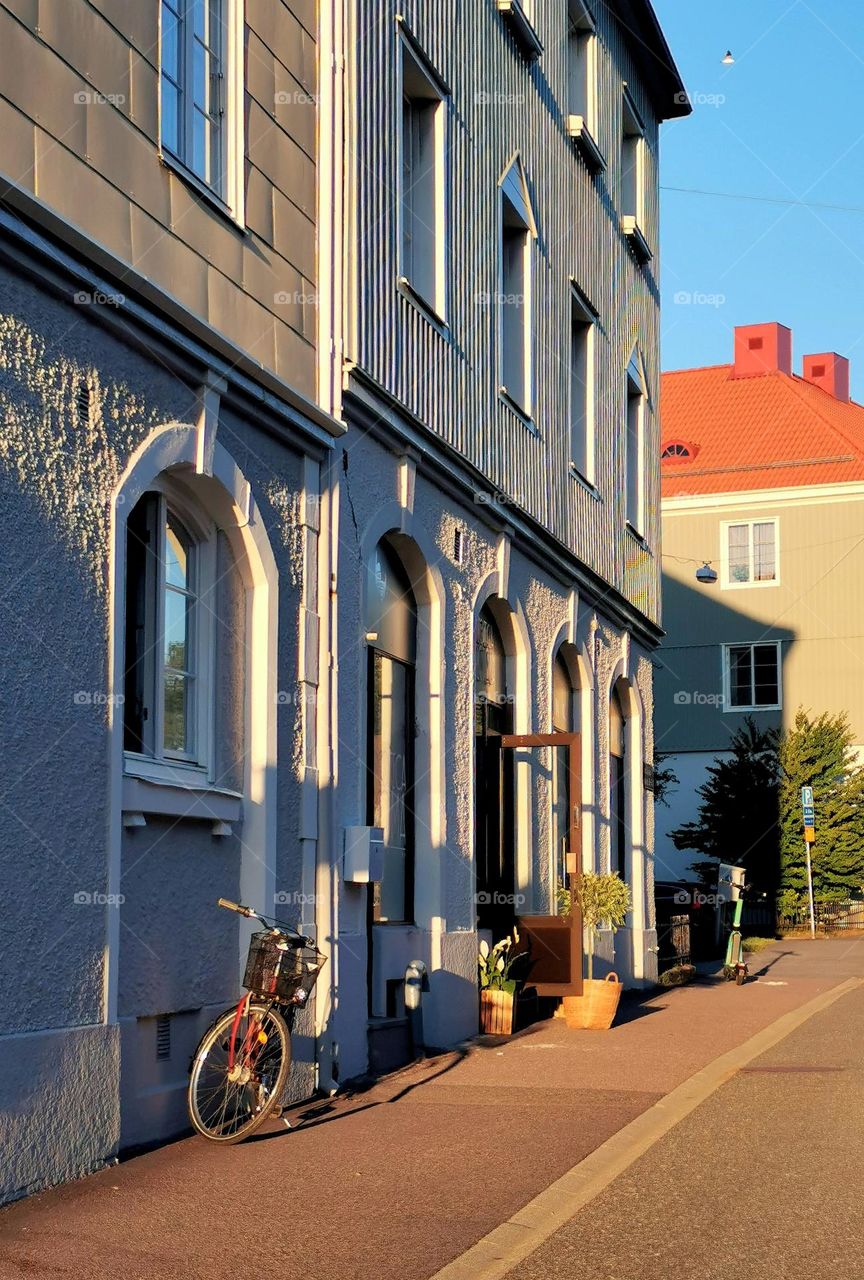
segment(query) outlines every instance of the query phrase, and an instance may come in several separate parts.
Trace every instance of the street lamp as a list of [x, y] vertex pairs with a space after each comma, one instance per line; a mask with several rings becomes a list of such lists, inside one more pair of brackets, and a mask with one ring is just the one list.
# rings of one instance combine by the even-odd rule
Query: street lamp
[[699, 583], [705, 585], [711, 585], [717, 581], [718, 575], [716, 571], [708, 562], [696, 570], [696, 578]]
[[734, 65], [735, 60], [730, 50], [727, 50], [721, 61], [723, 65]]

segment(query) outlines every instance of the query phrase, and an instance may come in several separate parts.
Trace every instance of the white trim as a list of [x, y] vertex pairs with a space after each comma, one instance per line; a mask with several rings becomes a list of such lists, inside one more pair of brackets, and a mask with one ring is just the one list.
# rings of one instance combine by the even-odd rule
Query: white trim
[[[721, 643], [721, 671], [723, 700], [722, 707], [723, 714], [750, 714], [756, 712], [782, 711], [783, 703], [782, 659], [782, 642], [770, 640], [738, 640]], [[733, 647], [748, 647], [752, 649], [758, 645], [773, 645], [777, 652], [777, 676], [778, 700], [775, 704], [736, 706], [731, 706], [729, 650]]]
[[[248, 483], [225, 448], [216, 441], [213, 453], [213, 476], [196, 479], [195, 468], [198, 455], [198, 434], [194, 424], [173, 422], [156, 429], [133, 454], [116, 488], [111, 514], [109, 624], [109, 689], [110, 791], [108, 883], [109, 902], [120, 892], [122, 871], [124, 762], [122, 697], [124, 681], [125, 608], [125, 538], [127, 514], [165, 471], [172, 471], [172, 480], [183, 474], [191, 486], [200, 484], [201, 500], [231, 544], [246, 591], [247, 609], [245, 755], [240, 893], [243, 900], [264, 905], [273, 901], [275, 884], [276, 816], [276, 714], [278, 675], [278, 572], [270, 543]], [[120, 913], [116, 907], [107, 908], [105, 981], [103, 993], [105, 1022], [117, 1022]], [[245, 953], [249, 933], [241, 931], [238, 967]]]
[[[752, 505], [816, 505], [829, 502], [864, 500], [864, 481], [856, 481], [807, 487], [799, 486], [795, 487], [735, 492], [727, 492], [699, 495], [683, 495], [663, 498], [661, 504], [662, 514], [671, 516], [685, 514], [698, 510], [713, 510], [746, 508]], [[663, 476], [662, 479], [680, 479], [676, 476]], [[682, 477], [687, 474], [682, 470]]]
[[[533, 426], [533, 342], [532, 241], [537, 238], [537, 230], [521, 158], [517, 152], [508, 163], [499, 181], [497, 236], [498, 286], [497, 310], [499, 393]], [[506, 383], [504, 363], [504, 299], [507, 292], [505, 279], [504, 258], [505, 227], [504, 220], [505, 199], [513, 210], [524, 230], [523, 256], [522, 331], [523, 389], [520, 397]]]
[[[779, 517], [761, 517], [756, 516], [720, 521], [720, 552], [721, 570], [720, 585], [722, 590], [732, 590], [762, 588], [772, 588], [780, 585], [780, 552]], [[754, 524], [772, 524], [774, 528], [774, 554], [775, 574], [774, 578], [757, 580], [752, 578], [745, 582], [734, 582], [729, 579], [728, 534], [730, 528], [745, 524], [749, 529], [749, 572], [753, 573], [753, 528]]]
[[[596, 335], [598, 316], [575, 281], [571, 278], [571, 310], [570, 375], [568, 389], [568, 415], [570, 431], [570, 462], [574, 474], [594, 490], [596, 479], [596, 440], [597, 352]], [[585, 360], [586, 368], [585, 423], [585, 468], [584, 473], [576, 464], [573, 457], [573, 379], [572, 368], [573, 326], [576, 321], [587, 327]]]
[[[434, 318], [446, 328], [448, 321], [448, 254], [447, 145], [447, 108], [449, 93], [405, 21], [399, 18], [397, 28], [398, 53], [396, 74], [398, 79], [396, 99], [400, 117], [396, 131], [397, 157], [396, 239], [398, 268], [397, 283], [403, 284], [419, 302], [430, 310]], [[429, 92], [428, 103], [433, 106], [434, 200], [432, 239], [432, 256], [433, 296], [429, 296], [407, 272], [403, 255], [404, 237], [404, 131], [403, 122], [404, 100], [420, 101], [405, 92], [404, 75], [406, 58], [410, 60], [413, 70], [423, 81]]]

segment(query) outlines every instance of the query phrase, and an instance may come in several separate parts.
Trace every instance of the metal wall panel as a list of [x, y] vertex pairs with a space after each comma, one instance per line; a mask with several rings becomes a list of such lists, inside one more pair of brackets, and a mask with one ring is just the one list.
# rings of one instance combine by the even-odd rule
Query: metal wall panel
[[[353, 74], [356, 170], [354, 195], [357, 237], [348, 247], [357, 287], [356, 314], [346, 317], [347, 332], [356, 334], [350, 358], [420, 421], [485, 471], [492, 489], [508, 496], [654, 620], [659, 617], [657, 430], [654, 414], [658, 385], [658, 297], [654, 262], [645, 269], [636, 263], [619, 229], [620, 140], [623, 87], [626, 81], [646, 124], [648, 196], [644, 231], [657, 251], [657, 127], [620, 29], [606, 5], [597, 7], [600, 91], [599, 145], [607, 161], [606, 172], [593, 179], [566, 132], [566, 4], [544, 6], [537, 19], [544, 52], [534, 64], [525, 61], [493, 0], [384, 3], [380, 0], [357, 0]], [[442, 333], [397, 287], [398, 255], [396, 215], [399, 117], [397, 11], [452, 95], [447, 103], [449, 225], [447, 333]], [[535, 431], [510, 410], [497, 394], [497, 312], [487, 299], [498, 290], [498, 181], [517, 150], [526, 170], [538, 234], [533, 244]], [[575, 278], [598, 310], [596, 496], [570, 474], [569, 423], [570, 278]], [[637, 342], [645, 365], [651, 407], [646, 418], [646, 550], [625, 532], [623, 503], [625, 370]]]

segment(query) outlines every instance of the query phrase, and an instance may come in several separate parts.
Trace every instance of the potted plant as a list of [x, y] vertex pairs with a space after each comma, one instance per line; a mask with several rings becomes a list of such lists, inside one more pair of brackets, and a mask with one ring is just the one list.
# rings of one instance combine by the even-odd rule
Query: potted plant
[[[593, 959], [595, 943], [600, 925], [607, 922], [613, 932], [623, 923], [631, 905], [629, 889], [618, 874], [599, 874], [584, 871], [576, 882], [576, 891], [587, 936], [587, 978], [583, 981], [583, 995], [563, 997], [564, 1015], [568, 1026], [580, 1029], [608, 1029], [614, 1020], [623, 987], [615, 974], [610, 972], [604, 980], [593, 979]], [[570, 909], [570, 891], [559, 890], [559, 912], [566, 915]]]
[[485, 940], [481, 941], [478, 958], [480, 989], [480, 1026], [483, 1033], [508, 1035], [512, 1033], [517, 980], [510, 974], [517, 957], [512, 948], [519, 940], [518, 930], [514, 927], [513, 933], [491, 946]]

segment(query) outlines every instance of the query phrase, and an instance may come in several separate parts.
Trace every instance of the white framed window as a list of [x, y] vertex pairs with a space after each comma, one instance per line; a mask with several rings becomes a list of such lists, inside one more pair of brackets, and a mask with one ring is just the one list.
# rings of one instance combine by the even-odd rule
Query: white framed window
[[597, 313], [574, 282], [571, 286], [570, 402], [571, 466], [589, 485], [595, 482], [595, 433], [594, 426], [595, 404], [595, 336]]
[[215, 532], [200, 521], [187, 505], [179, 501], [168, 484], [145, 494], [129, 514], [126, 531], [126, 597], [124, 679], [124, 744], [126, 771], [147, 777], [186, 776], [191, 769], [206, 777], [211, 760], [213, 610], [210, 602], [215, 586]]
[[761, 520], [721, 522], [721, 584], [722, 588], [753, 587], [779, 584], [779, 526], [776, 518]]
[[243, 221], [244, 157], [244, 112], [243, 105], [244, 23], [242, 0], [160, 0], [160, 141], [163, 158], [179, 165], [207, 194], [215, 196], [238, 222]]
[[620, 160], [621, 175], [620, 184], [620, 206], [621, 228], [638, 259], [643, 262], [649, 261], [652, 255], [646, 236], [646, 147], [644, 125], [629, 94], [625, 89], [622, 106], [622, 126]]
[[634, 352], [626, 371], [626, 417], [624, 437], [625, 443], [625, 516], [627, 524], [638, 534], [644, 533], [645, 481], [644, 449], [646, 390], [643, 368], [638, 353]]
[[446, 312], [446, 242], [445, 137], [446, 115], [443, 89], [404, 35], [400, 38], [401, 52], [402, 103], [399, 211], [400, 219], [400, 276], [403, 283], [441, 318]]
[[502, 394], [530, 419], [532, 412], [531, 289], [531, 238], [535, 229], [524, 172], [517, 157], [509, 166], [500, 185], [500, 212], [499, 339]]
[[598, 53], [599, 47], [592, 15], [585, 0], [569, 0], [568, 15], [567, 65], [568, 73], [568, 131], [582, 153], [590, 169], [596, 171], [605, 167], [605, 161], [598, 145], [599, 127]]
[[753, 643], [727, 644], [722, 647], [723, 659], [723, 712], [763, 710], [779, 710], [782, 706], [781, 646], [778, 640]]

